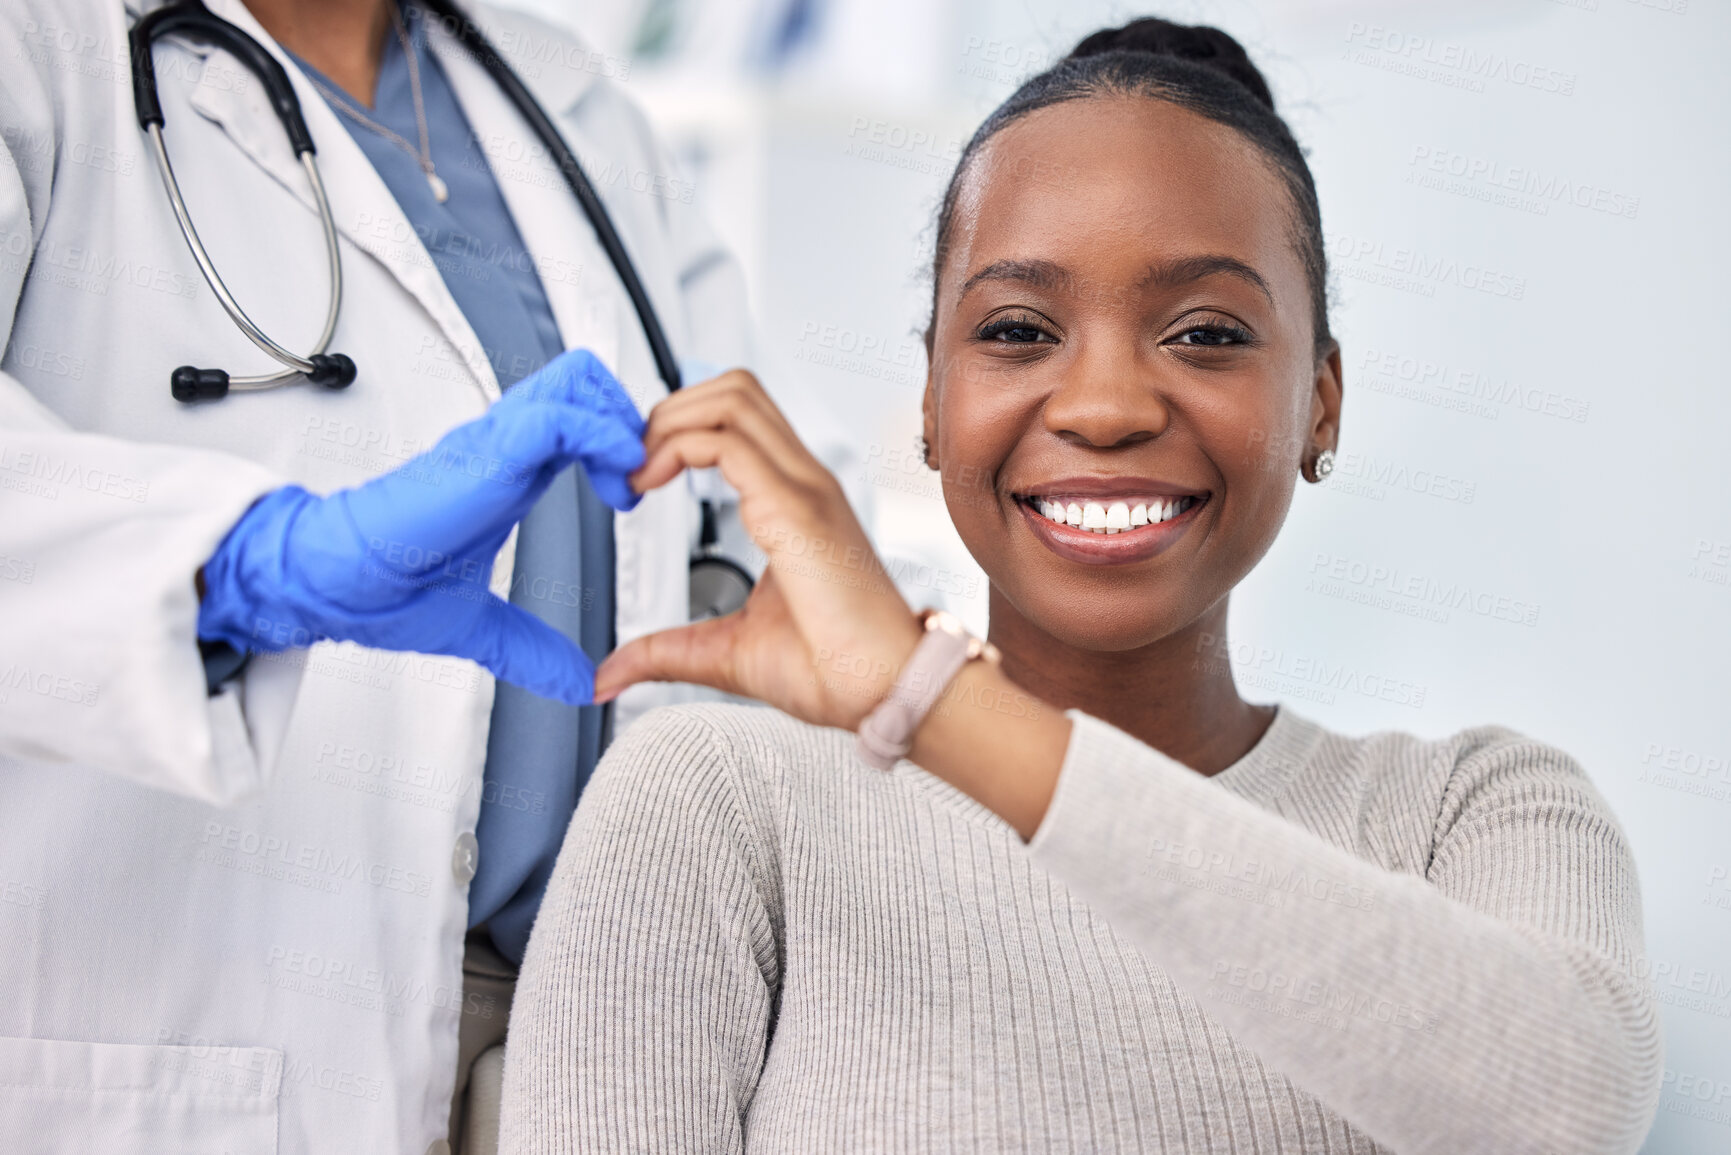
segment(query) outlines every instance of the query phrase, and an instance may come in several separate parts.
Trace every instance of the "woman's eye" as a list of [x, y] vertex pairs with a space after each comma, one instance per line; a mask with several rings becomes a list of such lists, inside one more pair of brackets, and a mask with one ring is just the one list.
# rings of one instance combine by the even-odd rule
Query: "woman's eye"
[[988, 323], [978, 332], [978, 339], [1009, 344], [1034, 344], [1054, 340], [1047, 331], [1031, 320], [1024, 318], [1005, 318]]
[[1196, 346], [1214, 347], [1245, 343], [1249, 338], [1248, 332], [1238, 326], [1215, 325], [1195, 326], [1178, 334], [1178, 343]]

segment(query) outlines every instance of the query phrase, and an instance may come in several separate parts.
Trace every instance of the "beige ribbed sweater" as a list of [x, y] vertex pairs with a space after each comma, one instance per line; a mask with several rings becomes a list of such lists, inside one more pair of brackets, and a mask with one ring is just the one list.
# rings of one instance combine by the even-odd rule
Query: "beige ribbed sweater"
[[1282, 708], [1246, 757], [1209, 779], [1079, 711], [1052, 807], [1030, 844], [985, 808], [908, 762], [879, 774], [853, 757], [851, 734], [803, 725], [767, 708], [702, 706], [665, 709], [636, 724], [607, 754], [581, 800], [531, 941], [511, 1020], [504, 1107], [503, 1151], [998, 1152], [1587, 1153], [1635, 1151], [1656, 1109], [1662, 1058], [1656, 1016], [1634, 960], [1642, 948], [1636, 870], [1609, 809], [1568, 755], [1500, 727], [1478, 727], [1435, 742], [1393, 732], [1346, 738]]

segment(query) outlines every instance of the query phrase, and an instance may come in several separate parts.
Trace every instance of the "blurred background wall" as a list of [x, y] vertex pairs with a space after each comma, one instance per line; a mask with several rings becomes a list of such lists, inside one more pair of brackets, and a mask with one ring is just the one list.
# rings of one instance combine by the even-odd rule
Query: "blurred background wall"
[[984, 629], [985, 582], [949, 526], [936, 483], [914, 460], [933, 211], [962, 143], [994, 104], [1097, 27], [1145, 14], [1220, 25], [1247, 45], [1312, 159], [1323, 208], [1347, 387], [1339, 468], [1324, 486], [1302, 486], [1282, 539], [1233, 598], [1232, 658], [1247, 698], [1285, 701], [1326, 725], [1352, 732], [1395, 727], [1435, 737], [1478, 722], [1501, 722], [1568, 749], [1584, 764], [1631, 834], [1643, 876], [1651, 982], [1664, 1008], [1668, 1048], [1665, 1094], [1646, 1152], [1701, 1155], [1731, 1151], [1731, 395], [1727, 356], [1731, 5], [1721, 0], [1179, 0], [1163, 4], [1040, 0], [513, 0], [587, 37], [672, 143], [700, 201], [746, 263], [760, 326], [760, 371], [812, 438], [842, 435], [854, 456], [835, 461], [914, 603], [947, 604]]

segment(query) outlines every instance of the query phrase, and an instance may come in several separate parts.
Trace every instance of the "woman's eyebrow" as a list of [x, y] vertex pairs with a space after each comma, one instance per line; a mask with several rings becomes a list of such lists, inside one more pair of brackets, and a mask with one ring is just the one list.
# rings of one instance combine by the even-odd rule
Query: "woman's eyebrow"
[[958, 297], [964, 297], [978, 284], [989, 281], [1010, 281], [1028, 284], [1034, 287], [1049, 290], [1061, 289], [1071, 281], [1071, 274], [1061, 266], [1051, 261], [1042, 259], [1024, 260], [1005, 259], [993, 262], [968, 277]]
[[1265, 279], [1251, 266], [1236, 258], [1222, 254], [1200, 254], [1151, 264], [1137, 285], [1139, 289], [1152, 285], [1164, 288], [1172, 288], [1195, 282], [1217, 273], [1237, 277], [1260, 291], [1271, 305], [1275, 304]]
[[[1218, 274], [1233, 276], [1256, 288], [1273, 305], [1273, 297], [1266, 281], [1252, 266], [1236, 258], [1222, 254], [1200, 254], [1152, 263], [1136, 285], [1137, 290], [1151, 286], [1175, 288]], [[1042, 259], [1023, 260], [1006, 259], [993, 262], [969, 276], [962, 287], [959, 297], [964, 297], [979, 284], [990, 281], [1012, 281], [1051, 291], [1064, 291], [1072, 287], [1076, 279], [1068, 270], [1054, 262]]]

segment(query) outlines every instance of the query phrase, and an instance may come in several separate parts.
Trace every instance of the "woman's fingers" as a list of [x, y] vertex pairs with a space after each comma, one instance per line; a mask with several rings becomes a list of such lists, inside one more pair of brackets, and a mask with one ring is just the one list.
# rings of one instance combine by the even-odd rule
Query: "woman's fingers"
[[738, 371], [677, 393], [656, 406], [643, 437], [646, 450], [651, 456], [667, 438], [696, 429], [738, 429], [771, 454], [788, 475], [812, 480], [824, 470], [821, 464], [813, 457], [782, 414], [750, 374]]
[[[699, 384], [682, 389], [659, 402], [651, 412], [651, 425], [658, 418], [669, 430], [690, 422], [690, 412], [709, 408], [719, 403], [748, 407], [758, 412], [785, 436], [798, 439], [791, 425], [754, 376], [745, 370], [735, 370]], [[654, 437], [654, 428], [645, 432], [645, 438]]]
[[778, 463], [754, 441], [737, 429], [722, 430], [698, 429], [677, 434], [663, 441], [631, 478], [632, 487], [643, 493], [660, 487], [687, 469], [719, 468], [723, 477], [741, 496], [742, 501], [765, 497], [792, 487], [795, 483], [782, 472]]
[[626, 644], [607, 657], [595, 673], [595, 702], [607, 702], [631, 685], [653, 681], [677, 681], [703, 685], [733, 693], [739, 693], [733, 662], [741, 613], [649, 634]]

